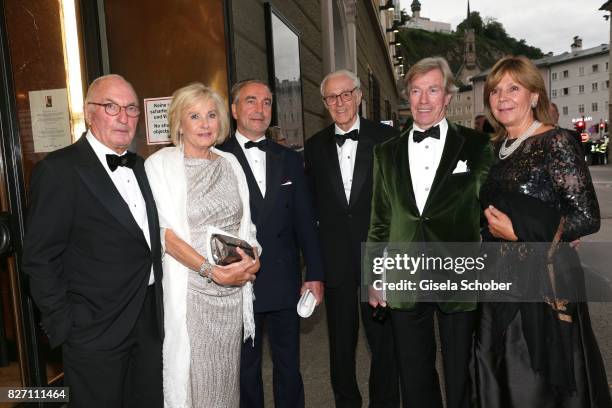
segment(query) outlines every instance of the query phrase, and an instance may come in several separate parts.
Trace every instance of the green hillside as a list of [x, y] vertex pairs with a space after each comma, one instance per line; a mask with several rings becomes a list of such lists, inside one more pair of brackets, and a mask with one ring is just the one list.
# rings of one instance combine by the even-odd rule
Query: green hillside
[[396, 35], [401, 44], [401, 53], [404, 57], [405, 69], [424, 57], [433, 56], [442, 56], [447, 59], [453, 72], [457, 72], [463, 62], [464, 42], [464, 30], [468, 27], [474, 28], [475, 33], [477, 60], [479, 65], [483, 70], [492, 66], [498, 59], [507, 54], [522, 55], [535, 59], [543, 56], [542, 51], [538, 48], [527, 45], [524, 39], [518, 40], [508, 35], [502, 24], [495, 20], [491, 19], [484, 23], [478, 12], [471, 12], [469, 21], [467, 18], [457, 26], [457, 30], [450, 34], [429, 32], [424, 30], [400, 28], [400, 32]]

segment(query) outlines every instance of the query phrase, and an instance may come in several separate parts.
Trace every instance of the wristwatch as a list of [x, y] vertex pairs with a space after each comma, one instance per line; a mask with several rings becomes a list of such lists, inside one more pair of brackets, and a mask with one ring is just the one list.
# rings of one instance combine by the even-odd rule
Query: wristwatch
[[212, 280], [212, 276], [213, 268], [214, 266], [206, 260], [204, 260], [198, 271], [198, 274], [203, 277], [207, 279], [209, 284]]

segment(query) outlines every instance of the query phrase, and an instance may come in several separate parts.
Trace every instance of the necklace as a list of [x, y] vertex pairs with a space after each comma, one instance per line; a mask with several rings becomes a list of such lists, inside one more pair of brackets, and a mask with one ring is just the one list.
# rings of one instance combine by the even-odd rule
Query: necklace
[[541, 123], [536, 119], [529, 128], [509, 146], [506, 146], [509, 137], [506, 137], [500, 147], [499, 153], [499, 157], [502, 161], [507, 158], [518, 149], [518, 148], [522, 143], [525, 140], [529, 137], [532, 136], [536, 129], [540, 127]]

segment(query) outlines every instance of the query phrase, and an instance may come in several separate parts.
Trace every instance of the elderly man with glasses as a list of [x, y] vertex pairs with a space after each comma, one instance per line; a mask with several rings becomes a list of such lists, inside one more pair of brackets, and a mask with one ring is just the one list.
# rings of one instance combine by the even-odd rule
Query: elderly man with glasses
[[162, 407], [162, 343], [163, 331], [161, 247], [157, 212], [141, 158], [126, 150], [134, 138], [139, 116], [139, 101], [131, 85], [119, 75], [108, 75], [97, 79], [90, 85], [85, 103], [85, 118], [88, 128], [86, 135], [70, 146], [51, 153], [36, 166], [32, 175], [29, 212], [25, 239], [23, 268], [29, 279], [32, 296], [40, 310], [41, 323], [52, 347], [62, 346], [65, 382], [70, 388], [71, 407]]
[[372, 152], [375, 145], [399, 135], [397, 131], [390, 127], [359, 117], [358, 112], [362, 97], [359, 78], [349, 70], [340, 70], [328, 74], [321, 83], [321, 93], [324, 104], [334, 123], [312, 136], [305, 145], [305, 157], [307, 177], [314, 198], [325, 271], [325, 298], [329, 336], [331, 381], [337, 407], [362, 407], [362, 398], [356, 381], [355, 355], [359, 324], [359, 309], [372, 355], [369, 386], [370, 407], [399, 407], [399, 380], [394, 360], [391, 328], [389, 323], [383, 319], [373, 320], [374, 309], [365, 302], [359, 303], [361, 244], [367, 240], [372, 194]]

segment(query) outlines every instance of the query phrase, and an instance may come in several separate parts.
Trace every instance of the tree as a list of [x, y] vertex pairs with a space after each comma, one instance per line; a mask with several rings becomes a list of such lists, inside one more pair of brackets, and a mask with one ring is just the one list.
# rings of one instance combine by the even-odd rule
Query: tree
[[482, 35], [484, 28], [484, 24], [479, 12], [478, 11], [474, 11], [470, 13], [469, 18], [467, 18], [457, 26], [457, 33], [464, 34], [465, 30], [470, 28], [474, 30], [477, 35]]
[[501, 23], [497, 21], [493, 18], [488, 17], [483, 31], [483, 35], [491, 39], [496, 40], [504, 40], [508, 39], [508, 35], [505, 29]]
[[410, 20], [410, 17], [407, 12], [406, 9], [401, 9], [400, 14], [400, 24], [403, 25], [408, 21]]

